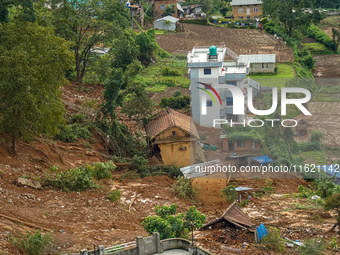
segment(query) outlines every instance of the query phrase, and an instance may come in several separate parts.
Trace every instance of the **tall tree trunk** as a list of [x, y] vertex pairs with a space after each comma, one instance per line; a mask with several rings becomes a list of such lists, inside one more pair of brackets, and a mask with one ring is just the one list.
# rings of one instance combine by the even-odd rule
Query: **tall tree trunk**
[[79, 82], [80, 80], [80, 76], [81, 70], [80, 72], [81, 59], [79, 53], [79, 49], [77, 46], [75, 49], [75, 60], [76, 64], [75, 62], [76, 66], [76, 82]]
[[13, 135], [12, 138], [12, 155], [15, 157], [17, 157], [17, 145], [16, 147], [17, 143], [17, 140], [16, 135]]

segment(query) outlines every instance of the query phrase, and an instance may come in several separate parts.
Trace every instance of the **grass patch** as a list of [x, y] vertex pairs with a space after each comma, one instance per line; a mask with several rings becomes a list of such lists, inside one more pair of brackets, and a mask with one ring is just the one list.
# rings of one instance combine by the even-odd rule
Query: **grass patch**
[[166, 34], [168, 32], [165, 30], [155, 30], [155, 34], [158, 35]]
[[296, 210], [310, 210], [319, 209], [323, 207], [321, 205], [311, 204], [293, 204], [294, 207], [292, 207]]
[[311, 51], [312, 54], [315, 55], [334, 54], [335, 54], [334, 51], [333, 51], [329, 49], [324, 45], [318, 42], [314, 43], [308, 43], [302, 44], [307, 50]]
[[321, 28], [324, 28], [329, 26], [333, 27], [337, 27], [339, 22], [340, 22], [340, 17], [338, 16], [329, 16], [327, 17], [320, 22], [322, 23], [318, 26]]
[[268, 87], [279, 87], [277, 88], [285, 87], [287, 83], [288, 83], [290, 79], [295, 78], [295, 74], [294, 70], [293, 65], [292, 63], [276, 63], [276, 67], [278, 68], [278, 72], [276, 73], [261, 73], [253, 74], [249, 75], [250, 78], [258, 82], [263, 86]]
[[164, 90], [168, 87], [181, 87], [188, 88], [190, 85], [190, 80], [184, 76], [188, 73], [187, 64], [187, 60], [180, 55], [176, 55], [172, 57], [161, 59], [156, 63], [153, 63], [143, 70], [141, 74], [136, 77], [142, 83], [146, 85], [148, 91], [153, 92], [160, 92]]
[[323, 157], [323, 152], [321, 151], [305, 151], [307, 152], [302, 152], [301, 154], [304, 159], [308, 161], [306, 162], [313, 162], [313, 164], [318, 165], [327, 165], [327, 158]]

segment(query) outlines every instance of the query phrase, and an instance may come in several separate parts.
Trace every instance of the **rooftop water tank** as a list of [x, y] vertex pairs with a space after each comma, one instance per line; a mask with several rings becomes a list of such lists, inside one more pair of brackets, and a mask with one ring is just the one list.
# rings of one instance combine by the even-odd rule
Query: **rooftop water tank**
[[211, 46], [209, 49], [209, 55], [212, 56], [216, 56], [217, 54], [217, 47], [215, 46]]

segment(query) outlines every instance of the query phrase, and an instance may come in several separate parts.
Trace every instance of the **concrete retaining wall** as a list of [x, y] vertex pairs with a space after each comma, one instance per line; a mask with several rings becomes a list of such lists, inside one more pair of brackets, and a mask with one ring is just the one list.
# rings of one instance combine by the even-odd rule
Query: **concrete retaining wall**
[[[199, 247], [191, 247], [191, 243], [188, 239], [174, 238], [170, 239], [160, 240], [160, 236], [159, 233], [155, 233], [151, 236], [147, 237], [137, 237], [136, 242], [136, 247], [130, 248], [112, 253], [109, 254], [114, 255], [148, 255], [158, 253], [162, 253], [163, 251], [175, 249], [180, 249], [184, 250], [189, 251], [189, 254], [204, 255], [215, 255]], [[104, 246], [99, 246], [99, 248], [96, 252], [92, 251], [82, 250], [79, 255], [105, 255], [105, 250]]]

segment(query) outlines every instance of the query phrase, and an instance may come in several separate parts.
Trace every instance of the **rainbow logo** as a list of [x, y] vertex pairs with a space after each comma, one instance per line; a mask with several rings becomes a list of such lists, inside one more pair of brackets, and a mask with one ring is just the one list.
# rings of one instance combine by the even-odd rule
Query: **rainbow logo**
[[[222, 102], [220, 97], [216, 90], [211, 86], [205, 83], [199, 82], [198, 83], [203, 85], [208, 88], [212, 91], [214, 92], [214, 93], [217, 97], [218, 98], [221, 105], [222, 107]], [[209, 91], [205, 89], [199, 87], [197, 88], [207, 93], [213, 100], [215, 104], [216, 106], [217, 104], [217, 103], [212, 93]]]

